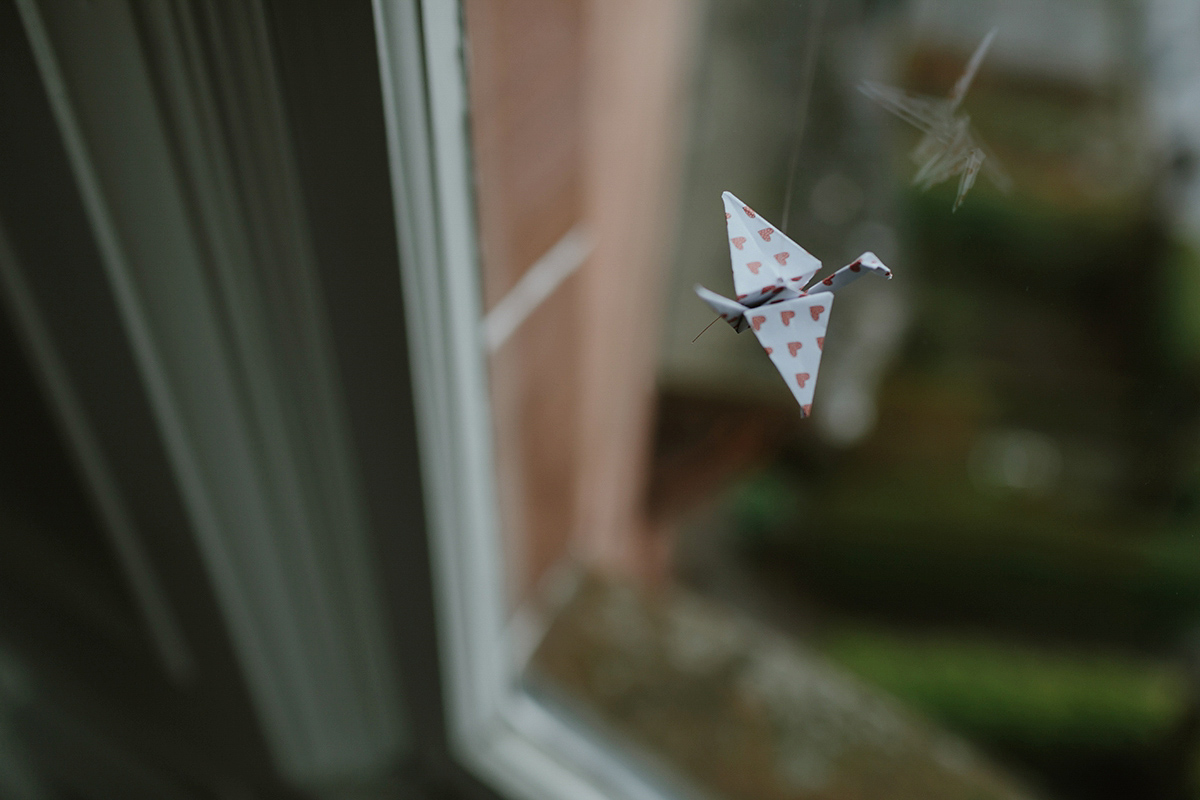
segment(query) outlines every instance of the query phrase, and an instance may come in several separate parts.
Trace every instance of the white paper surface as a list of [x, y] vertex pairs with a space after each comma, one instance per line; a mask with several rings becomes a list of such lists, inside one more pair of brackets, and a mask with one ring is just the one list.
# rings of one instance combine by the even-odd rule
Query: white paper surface
[[804, 416], [810, 415], [834, 292], [866, 274], [875, 273], [890, 279], [893, 273], [870, 251], [816, 284], [806, 293], [802, 287], [820, 270], [820, 262], [729, 192], [723, 194], [734, 284], [739, 299], [730, 300], [697, 284], [694, 291], [738, 333], [750, 327], [794, 395]]
[[757, 305], [764, 301], [797, 296], [804, 286], [821, 267], [819, 261], [728, 191], [722, 194], [725, 209], [735, 289], [738, 301], [748, 305]]
[[836, 271], [809, 289], [807, 294], [829, 293], [841, 288], [868, 273], [874, 272], [890, 280], [892, 276], [891, 272], [872, 252], [866, 252], [853, 262]]
[[807, 295], [753, 309], [747, 315], [757, 338], [793, 393], [804, 417], [810, 415], [826, 330], [834, 297], [830, 292], [818, 295]]

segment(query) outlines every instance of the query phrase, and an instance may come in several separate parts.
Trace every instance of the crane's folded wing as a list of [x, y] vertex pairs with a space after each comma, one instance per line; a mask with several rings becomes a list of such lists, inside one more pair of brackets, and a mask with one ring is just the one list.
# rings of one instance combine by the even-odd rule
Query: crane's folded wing
[[830, 292], [791, 299], [748, 310], [745, 315], [759, 341], [793, 393], [805, 417], [810, 414], [833, 296]]
[[[723, 196], [731, 245], [731, 258], [739, 299], [744, 299], [748, 305], [758, 305], [758, 299], [776, 300], [798, 295], [807, 281], [820, 269], [820, 262], [795, 242], [729, 192], [724, 192]], [[770, 274], [772, 283], [768, 286], [764, 276]], [[753, 255], [746, 253], [753, 248]]]

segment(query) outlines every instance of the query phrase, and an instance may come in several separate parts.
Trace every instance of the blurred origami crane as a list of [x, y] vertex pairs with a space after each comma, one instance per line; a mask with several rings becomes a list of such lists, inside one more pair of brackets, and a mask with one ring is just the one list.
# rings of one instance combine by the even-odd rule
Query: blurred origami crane
[[791, 389], [805, 416], [809, 416], [834, 292], [867, 272], [875, 272], [891, 278], [892, 272], [870, 251], [828, 276], [806, 292], [805, 286], [822, 266], [818, 260], [727, 191], [723, 195], [729, 240], [736, 300], [730, 300], [699, 285], [694, 288], [697, 294], [739, 333], [751, 327], [768, 355]]
[[994, 29], [987, 34], [970, 59], [947, 99], [909, 95], [899, 89], [868, 81], [860, 84], [860, 90], [892, 113], [920, 130], [924, 135], [910, 156], [920, 167], [912, 182], [926, 189], [960, 174], [957, 197], [952, 211], [958, 209], [982, 168], [997, 187], [1007, 192], [1012, 183], [1000, 166], [998, 160], [973, 132], [968, 115], [959, 108], [972, 81], [998, 30]]

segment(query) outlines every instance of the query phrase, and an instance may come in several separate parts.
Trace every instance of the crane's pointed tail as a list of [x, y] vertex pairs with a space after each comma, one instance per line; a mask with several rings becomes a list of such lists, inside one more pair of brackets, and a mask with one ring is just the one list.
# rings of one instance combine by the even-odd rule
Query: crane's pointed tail
[[707, 304], [723, 319], [733, 327], [736, 332], [740, 333], [748, 327], [748, 323], [745, 318], [747, 307], [733, 300], [728, 299], [697, 284], [694, 288], [698, 296]]

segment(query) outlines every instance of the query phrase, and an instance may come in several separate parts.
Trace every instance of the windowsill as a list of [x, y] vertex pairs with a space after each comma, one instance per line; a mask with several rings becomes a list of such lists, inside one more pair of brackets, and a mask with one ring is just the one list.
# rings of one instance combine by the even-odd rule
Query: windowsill
[[625, 583], [590, 576], [558, 616], [532, 659], [531, 681], [615, 740], [628, 740], [661, 758], [661, 765], [686, 782], [727, 797], [787, 798], [1002, 799], [1029, 797], [1029, 793], [969, 749], [962, 741], [941, 731], [782, 636], [679, 591], [646, 594]]

